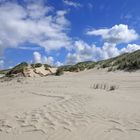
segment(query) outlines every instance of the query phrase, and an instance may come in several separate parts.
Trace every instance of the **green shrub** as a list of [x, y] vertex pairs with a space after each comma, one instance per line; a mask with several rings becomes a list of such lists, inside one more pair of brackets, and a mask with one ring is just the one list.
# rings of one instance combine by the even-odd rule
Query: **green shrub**
[[0, 74], [4, 74], [4, 75], [8, 73], [10, 70], [11, 69], [8, 69], [4, 70], [0, 70]]
[[69, 69], [70, 72], [78, 72], [79, 71], [77, 66], [71, 66]]
[[125, 62], [123, 62], [119, 64], [117, 69], [124, 70], [127, 68], [127, 63]]
[[30, 65], [34, 68], [38, 68], [42, 66], [42, 64], [40, 63], [35, 63], [37, 64], [32, 64]]
[[52, 67], [51, 66], [47, 64], [44, 64], [45, 70], [50, 70], [48, 69]]
[[108, 68], [108, 72], [109, 72], [113, 71], [113, 67], [109, 67], [111, 68]]
[[23, 73], [25, 69], [26, 71], [28, 64], [25, 62], [23, 62], [13, 68], [8, 72], [7, 72], [6, 76], [11, 77], [13, 77], [11, 76], [19, 73]]
[[79, 67], [80, 72], [81, 71], [84, 71], [85, 69], [85, 67]]
[[90, 64], [92, 65], [88, 65], [87, 68], [88, 69], [93, 69], [95, 66], [95, 64]]
[[88, 61], [84, 62], [80, 62], [74, 65], [70, 65], [62, 66], [61, 67], [63, 70], [64, 71], [76, 72], [85, 70], [86, 69], [93, 69], [96, 65], [97, 69], [104, 68], [108, 68], [108, 71], [123, 70], [127, 71], [131, 70], [135, 70], [140, 69], [140, 50], [139, 50], [137, 51], [136, 51], [132, 53], [127, 53], [120, 55], [116, 57], [105, 60], [103, 60], [96, 62]]
[[60, 69], [58, 68], [55, 75], [58, 76], [65, 74], [64, 73], [63, 69]]
[[103, 64], [102, 63], [101, 68], [105, 68], [108, 67], [107, 64]]
[[31, 67], [34, 68], [36, 67], [34, 65], [36, 64], [31, 64]]

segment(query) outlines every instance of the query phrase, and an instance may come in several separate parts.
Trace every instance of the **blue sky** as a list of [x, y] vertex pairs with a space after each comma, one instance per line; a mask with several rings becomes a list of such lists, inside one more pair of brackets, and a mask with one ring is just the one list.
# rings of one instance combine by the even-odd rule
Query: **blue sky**
[[87, 61], [89, 60], [96, 61], [113, 57], [126, 52], [132, 52], [136, 50], [140, 49], [140, 43], [139, 39], [140, 29], [140, 7], [139, 9], [140, 1], [138, 0], [37, 0], [0, 0], [0, 69], [7, 68], [11, 67], [23, 61], [26, 61], [30, 63], [38, 63], [36, 62], [46, 63], [57, 66], [65, 64], [73, 64], [82, 61]]

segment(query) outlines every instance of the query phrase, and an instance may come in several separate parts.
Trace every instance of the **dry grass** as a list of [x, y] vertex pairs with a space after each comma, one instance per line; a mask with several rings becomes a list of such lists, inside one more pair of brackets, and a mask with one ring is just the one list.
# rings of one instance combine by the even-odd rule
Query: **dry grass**
[[116, 85], [114, 85], [106, 83], [96, 83], [92, 85], [91, 84], [90, 88], [97, 89], [105, 90], [108, 91], [112, 91], [118, 89], [118, 86]]

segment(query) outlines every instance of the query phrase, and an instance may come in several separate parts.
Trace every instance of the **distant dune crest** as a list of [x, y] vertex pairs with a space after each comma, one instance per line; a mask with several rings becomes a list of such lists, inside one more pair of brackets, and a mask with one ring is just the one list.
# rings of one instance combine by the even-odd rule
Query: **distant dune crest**
[[113, 71], [119, 70], [128, 71], [135, 71], [140, 69], [140, 50], [139, 50], [132, 53], [126, 53], [116, 57], [105, 60], [100, 61], [96, 62], [90, 61], [80, 62], [74, 65], [67, 65], [61, 66], [57, 68], [51, 66], [47, 64], [35, 63], [37, 64], [29, 64], [25, 62], [23, 62], [20, 64], [11, 69], [7, 70], [4, 70], [0, 71], [0, 74], [6, 74], [7, 77], [21, 76], [26, 77], [41, 77], [51, 75], [55, 75], [59, 76], [63, 74], [63, 73], [67, 71], [70, 72], [77, 72], [92, 69], [106, 69], [108, 72]]
[[6, 76], [13, 77], [17, 76], [28, 77], [41, 77], [51, 75], [56, 73], [56, 68], [54, 68], [46, 64], [36, 63], [38, 64], [28, 64], [25, 62], [22, 63], [16, 66], [9, 71], [7, 72]]

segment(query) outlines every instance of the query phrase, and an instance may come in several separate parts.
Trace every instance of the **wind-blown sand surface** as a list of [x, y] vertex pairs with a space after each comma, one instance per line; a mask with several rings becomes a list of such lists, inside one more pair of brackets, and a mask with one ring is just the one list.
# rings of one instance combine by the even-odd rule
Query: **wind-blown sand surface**
[[[31, 140], [29, 139], [38, 140], [140, 140], [140, 72], [129, 73], [127, 72], [109, 72], [92, 70], [75, 73], [67, 73], [62, 76], [52, 76], [36, 78], [15, 79], [11, 81], [0, 82], [0, 140]], [[109, 90], [114, 88], [116, 90]]]

